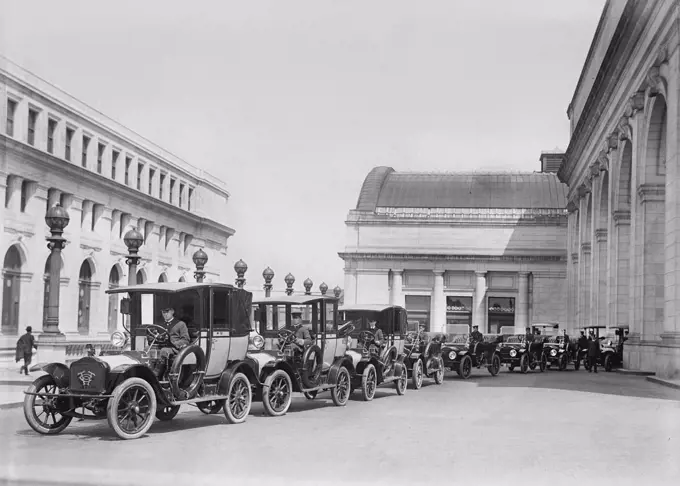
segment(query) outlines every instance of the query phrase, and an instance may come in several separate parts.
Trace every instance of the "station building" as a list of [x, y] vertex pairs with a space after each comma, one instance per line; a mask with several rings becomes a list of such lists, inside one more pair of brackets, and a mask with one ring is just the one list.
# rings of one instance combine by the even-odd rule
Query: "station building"
[[356, 206], [348, 213], [345, 250], [339, 254], [345, 264], [345, 303], [389, 303], [403, 306], [407, 309], [411, 327], [424, 322], [429, 330], [435, 332], [459, 332], [462, 328], [477, 324], [483, 333], [522, 332], [529, 324], [548, 321], [566, 323], [566, 244], [567, 228], [566, 201], [567, 187], [557, 179], [555, 172], [562, 160], [562, 154], [545, 152], [541, 156], [541, 171], [532, 173], [426, 173], [398, 172], [389, 167], [376, 167], [366, 176]]
[[227, 239], [235, 233], [227, 221], [229, 194], [223, 182], [173, 155], [33, 74], [3, 58], [0, 64], [0, 193], [3, 203], [0, 210], [0, 255], [3, 259], [3, 293], [1, 306], [0, 348], [11, 349], [28, 324], [39, 334], [42, 328], [49, 276], [49, 251], [44, 238], [50, 234], [44, 218], [48, 208], [59, 203], [68, 210], [70, 221], [63, 234], [68, 243], [62, 254], [60, 302], [60, 328], [69, 342], [105, 340], [121, 321], [117, 299], [104, 293], [106, 289], [127, 284], [126, 247], [122, 238], [129, 229], [137, 228], [144, 237], [136, 282], [194, 281], [192, 254], [201, 247], [208, 255], [206, 280], [220, 280], [223, 271], [227, 280], [233, 279], [233, 270], [227, 259]]
[[568, 320], [578, 326], [629, 326], [629, 337], [624, 346], [624, 368], [653, 372], [663, 377], [680, 375], [680, 162], [678, 155], [680, 109], [680, 17], [677, 2], [670, 0], [647, 2], [629, 0], [606, 3], [568, 111], [571, 128], [570, 142], [557, 176], [568, 185]]

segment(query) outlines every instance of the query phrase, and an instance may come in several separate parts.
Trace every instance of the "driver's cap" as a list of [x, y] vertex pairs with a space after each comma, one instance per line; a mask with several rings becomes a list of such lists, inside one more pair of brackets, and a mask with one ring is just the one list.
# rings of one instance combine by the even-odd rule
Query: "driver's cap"
[[292, 310], [291, 313], [292, 317], [293, 316], [297, 315], [302, 316], [302, 311], [298, 310]]
[[170, 310], [174, 310], [174, 307], [170, 306], [166, 307], [164, 307], [160, 310], [163, 312]]

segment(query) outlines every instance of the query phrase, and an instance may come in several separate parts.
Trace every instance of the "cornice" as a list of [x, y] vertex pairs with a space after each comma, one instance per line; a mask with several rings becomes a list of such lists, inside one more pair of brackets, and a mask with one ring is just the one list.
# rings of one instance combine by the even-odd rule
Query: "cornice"
[[630, 211], [623, 211], [619, 210], [613, 212], [612, 215], [615, 225], [615, 226], [624, 225], [630, 225], [631, 215]]
[[641, 184], [638, 188], [638, 194], [641, 203], [652, 202], [663, 202], [665, 199], [665, 184]]
[[579, 254], [577, 253], [572, 253], [571, 255], [571, 259], [573, 263], [578, 263], [579, 258]]
[[566, 262], [566, 256], [524, 256], [502, 255], [456, 255], [434, 254], [402, 253], [380, 253], [358, 252], [338, 252], [339, 257], [345, 261], [352, 260], [398, 260], [421, 261], [453, 261], [486, 262], [490, 261], [499, 262]]
[[600, 228], [595, 230], [595, 236], [596, 240], [598, 243], [602, 243], [607, 241], [608, 233], [607, 229], [603, 228]]
[[591, 251], [591, 242], [584, 242], [582, 243], [581, 244], [581, 251], [585, 254], [589, 254]]

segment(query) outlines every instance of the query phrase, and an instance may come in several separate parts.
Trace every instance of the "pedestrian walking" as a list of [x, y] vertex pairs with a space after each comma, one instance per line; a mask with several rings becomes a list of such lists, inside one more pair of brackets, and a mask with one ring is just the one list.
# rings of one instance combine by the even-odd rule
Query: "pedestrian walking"
[[597, 362], [599, 357], [600, 351], [600, 344], [598, 339], [591, 333], [588, 345], [588, 359], [591, 366], [590, 367], [589, 372], [593, 372], [597, 373]]
[[29, 373], [28, 367], [30, 364], [32, 359], [33, 349], [37, 347], [34, 336], [32, 334], [32, 326], [26, 326], [26, 333], [19, 338], [16, 345], [16, 362], [23, 360], [23, 364], [20, 368], [19, 373], [24, 372], [27, 376]]

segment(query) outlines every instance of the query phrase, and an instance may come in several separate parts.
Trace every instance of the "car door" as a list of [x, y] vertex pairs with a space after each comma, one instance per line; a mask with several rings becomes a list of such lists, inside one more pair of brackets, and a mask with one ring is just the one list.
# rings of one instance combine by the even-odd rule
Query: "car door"
[[208, 345], [206, 378], [215, 377], [220, 375], [226, 367], [231, 343], [229, 317], [229, 294], [227, 289], [219, 289], [211, 289], [209, 310], [210, 328], [208, 335]]

